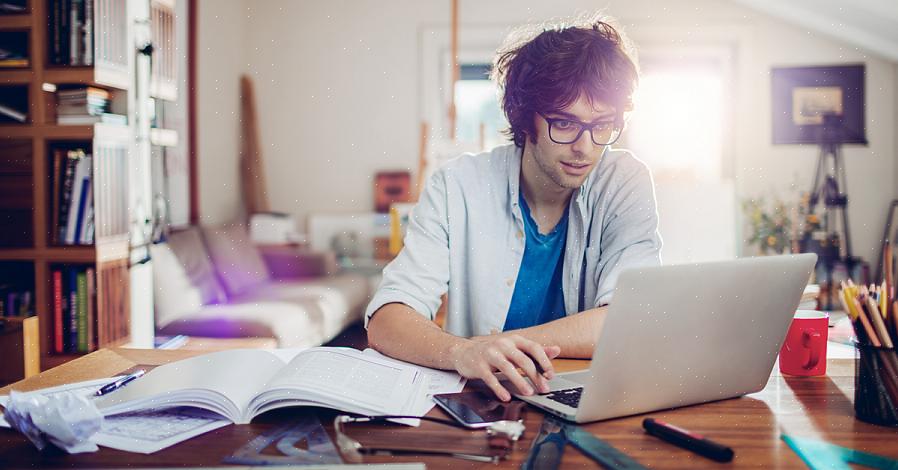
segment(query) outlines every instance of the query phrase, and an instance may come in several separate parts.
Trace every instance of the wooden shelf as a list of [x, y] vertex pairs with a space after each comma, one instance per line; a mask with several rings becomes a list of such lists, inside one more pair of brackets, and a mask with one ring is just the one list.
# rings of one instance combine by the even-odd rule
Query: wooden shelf
[[71, 66], [55, 66], [44, 69], [44, 81], [49, 83], [58, 84], [77, 84], [122, 90], [129, 90], [129, 78], [128, 74], [114, 69], [104, 68], [97, 66], [93, 67]]
[[[92, 272], [96, 296], [93, 311], [95, 343], [100, 348], [129, 342], [131, 293], [131, 215], [129, 209], [130, 176], [135, 171], [134, 154], [150, 156], [150, 142], [138, 140], [138, 126], [147, 122], [135, 120], [134, 87], [140, 73], [142, 82], [150, 86], [152, 69], [134, 52], [132, 24], [149, 20], [148, 11], [121, 8], [123, 0], [98, 0], [94, 2], [92, 66], [71, 66], [52, 64], [53, 3], [46, 0], [28, 0], [28, 14], [0, 15], [0, 29], [22, 43], [26, 35], [31, 56], [29, 67], [0, 67], [0, 86], [9, 97], [24, 98], [27, 94], [27, 101], [15, 105], [29, 110], [27, 123], [0, 123], [0, 139], [6, 139], [4, 148], [19, 154], [5, 160], [3, 171], [18, 186], [9, 186], [23, 193], [19, 199], [30, 202], [31, 208], [27, 214], [16, 205], [6, 212], [27, 222], [29, 230], [18, 238], [8, 237], [10, 244], [27, 241], [26, 246], [0, 245], [0, 261], [8, 266], [3, 276], [22, 284], [33, 293], [34, 309], [39, 321], [39, 355], [42, 368], [54, 367], [84, 355], [54, 353], [55, 318], [51, 310], [54, 303], [54, 273], [60, 271], [81, 276], [80, 272]], [[91, 170], [96, 244], [92, 245], [52, 245], [53, 231], [58, 229], [60, 205], [72, 201], [61, 197], [60, 180], [69, 174], [59, 170], [71, 170], [62, 149], [87, 148], [94, 158]], [[110, 91], [110, 100], [115, 112], [129, 116], [128, 125], [110, 124], [61, 125], [56, 123], [56, 108], [59, 98], [51, 84], [64, 88], [98, 87]], [[177, 145], [177, 133], [165, 129], [152, 132], [155, 145]], [[174, 21], [154, 32], [170, 35], [152, 39], [154, 43], [167, 44], [174, 51]], [[156, 4], [173, 11], [174, 0], [137, 0]], [[56, 51], [67, 62], [66, 51]], [[177, 75], [163, 75], [172, 81]], [[28, 159], [31, 165], [18, 164]], [[141, 291], [152, 293], [149, 286]]]
[[30, 69], [18, 69], [2, 68], [0, 71], [0, 85], [16, 85], [29, 84], [34, 78], [34, 71]]
[[0, 30], [21, 30], [30, 29], [32, 21], [30, 15], [26, 14], [9, 14], [5, 15], [0, 15]]
[[0, 248], [0, 261], [8, 261], [31, 260], [36, 258], [37, 251], [33, 248]]
[[51, 262], [66, 263], [90, 263], [95, 261], [96, 257], [96, 249], [93, 245], [74, 246], [54, 246], [46, 248], [40, 251], [37, 257]]

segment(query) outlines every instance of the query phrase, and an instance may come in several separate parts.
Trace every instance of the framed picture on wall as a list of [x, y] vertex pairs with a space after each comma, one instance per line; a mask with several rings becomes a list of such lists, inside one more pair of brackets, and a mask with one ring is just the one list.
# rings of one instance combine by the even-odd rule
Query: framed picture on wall
[[772, 69], [772, 136], [773, 144], [818, 144], [825, 139], [842, 143], [867, 144], [865, 121], [865, 68], [863, 64], [847, 65], [778, 68]]

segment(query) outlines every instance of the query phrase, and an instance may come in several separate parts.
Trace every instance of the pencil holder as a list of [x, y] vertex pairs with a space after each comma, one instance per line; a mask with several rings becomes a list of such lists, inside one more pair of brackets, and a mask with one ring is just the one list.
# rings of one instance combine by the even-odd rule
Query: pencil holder
[[857, 419], [870, 423], [885, 426], [898, 426], [898, 355], [894, 349], [864, 345], [857, 345], [858, 355], [856, 359], [855, 380], [855, 411]]

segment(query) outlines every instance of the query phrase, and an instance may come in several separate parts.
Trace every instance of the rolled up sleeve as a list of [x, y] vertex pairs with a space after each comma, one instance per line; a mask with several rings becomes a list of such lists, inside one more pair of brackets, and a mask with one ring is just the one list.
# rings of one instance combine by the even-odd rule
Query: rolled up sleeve
[[602, 230], [601, 240], [596, 282], [598, 286], [594, 303], [595, 308], [610, 303], [620, 273], [627, 268], [661, 265], [660, 253], [662, 242], [658, 229], [658, 216], [653, 181], [650, 171], [640, 162], [638, 169], [622, 182], [614, 196], [610, 198], [606, 217]]
[[429, 319], [433, 320], [441, 302], [440, 296], [448, 290], [449, 274], [449, 246], [447, 186], [445, 172], [437, 171], [430, 179], [418, 203], [411, 211], [403, 248], [395, 259], [384, 269], [382, 281], [365, 312], [365, 329], [371, 318], [383, 305], [390, 303], [403, 303]]

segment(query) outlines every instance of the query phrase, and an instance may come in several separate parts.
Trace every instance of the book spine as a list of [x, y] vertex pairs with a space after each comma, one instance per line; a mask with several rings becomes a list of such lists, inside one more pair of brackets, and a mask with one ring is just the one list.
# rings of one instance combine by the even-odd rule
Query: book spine
[[52, 156], [51, 188], [52, 194], [50, 203], [51, 205], [51, 225], [49, 233], [51, 244], [58, 244], [59, 224], [59, 212], [61, 181], [61, 176], [62, 172], [64, 155], [61, 149], [53, 149]]
[[94, 0], [84, 0], [84, 65], [93, 66], [93, 17], [94, 11], [93, 4]]
[[82, 185], [77, 219], [75, 233], [74, 244], [83, 244], [84, 242], [85, 227], [88, 214], [88, 204], [90, 203], [91, 185], [91, 179], [88, 177], [84, 177]]
[[60, 64], [61, 49], [59, 15], [59, 9], [61, 4], [61, 0], [53, 0], [52, 2], [50, 22], [50, 26], [52, 34], [52, 48], [50, 60], [51, 64]]
[[60, 0], [58, 13], [59, 17], [60, 31], [60, 52], [59, 65], [65, 65], [69, 64], [69, 38], [70, 20], [69, 7], [71, 0]]
[[87, 171], [86, 164], [87, 166], [86, 157], [81, 157], [76, 166], [72, 191], [68, 209], [68, 218], [66, 232], [64, 240], [65, 244], [73, 244], [75, 241], [78, 219], [78, 212], [81, 206], [81, 202], [82, 188]]
[[80, 5], [80, 0], [71, 0], [69, 7], [69, 65], [81, 65], [80, 62], [79, 32], [81, 28], [81, 24], [79, 19]]
[[27, 114], [7, 106], [0, 104], [0, 114], [8, 117], [18, 122], [23, 123], [27, 121]]
[[77, 293], [76, 293], [78, 308], [77, 321], [78, 325], [77, 346], [78, 352], [88, 352], [87, 330], [87, 281], [85, 272], [79, 272], [77, 275]]
[[62, 281], [62, 272], [59, 270], [53, 270], [53, 297], [54, 319], [54, 351], [57, 353], [64, 353], [63, 330]]
[[85, 211], [85, 215], [82, 229], [80, 239], [81, 244], [88, 245], [93, 244], [92, 235], [92, 231], [94, 214], [93, 201], [93, 188], [91, 183], [87, 196], [87, 201]]
[[78, 270], [73, 267], [69, 268], [68, 291], [69, 317], [69, 337], [68, 352], [77, 352], [78, 332], [78, 316], [77, 293], [77, 278]]
[[57, 243], [61, 244], [65, 243], [69, 217], [69, 212], [74, 183], [75, 172], [78, 160], [68, 155], [68, 152], [62, 151], [66, 155], [64, 169], [64, 173], [61, 177], [62, 185], [60, 192], [59, 219], [59, 232], [57, 235]]
[[94, 268], [87, 268], [86, 273], [87, 298], [86, 300], [87, 322], [86, 328], [87, 330], [87, 350], [92, 351], [96, 349], [96, 278]]

